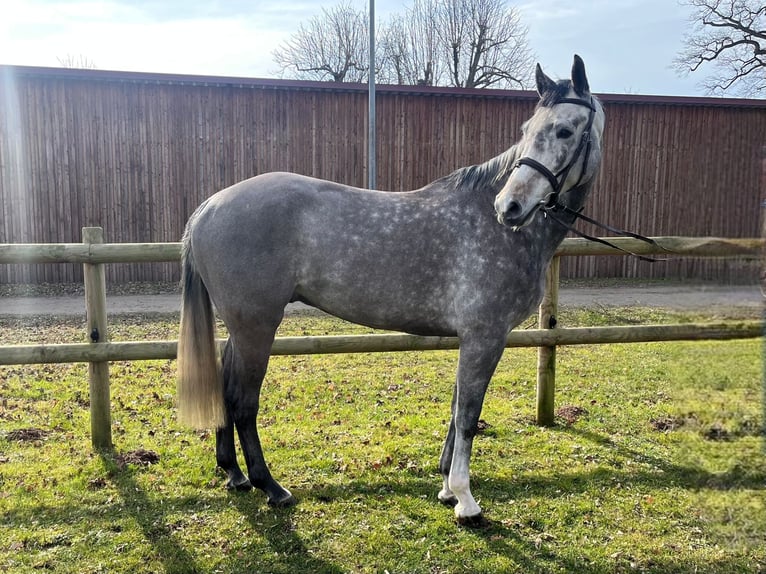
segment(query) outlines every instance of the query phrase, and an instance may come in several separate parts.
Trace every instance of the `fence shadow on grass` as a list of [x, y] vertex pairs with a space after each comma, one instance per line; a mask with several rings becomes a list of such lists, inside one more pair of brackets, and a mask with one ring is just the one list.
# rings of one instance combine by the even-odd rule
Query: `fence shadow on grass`
[[169, 508], [153, 501], [141, 487], [135, 478], [136, 470], [128, 466], [120, 467], [117, 462], [113, 450], [100, 450], [99, 455], [112, 483], [120, 495], [124, 508], [140, 527], [146, 540], [153, 546], [157, 555], [161, 561], [167, 574], [195, 574], [202, 571], [192, 555], [174, 537], [165, 515]]
[[[658, 554], [639, 564], [630, 555], [619, 553], [612, 557], [609, 562], [591, 562], [586, 557], [566, 556], [559, 552], [555, 541], [537, 543], [521, 537], [515, 528], [499, 524], [493, 524], [491, 528], [472, 531], [474, 536], [483, 539], [488, 550], [511, 559], [520, 567], [517, 571], [529, 574], [556, 572], [569, 572], [581, 574], [613, 574], [617, 572], [647, 571], [656, 572], [671, 572], [675, 574], [700, 574], [700, 564], [688, 561], [686, 557], [673, 552]], [[713, 558], [706, 561], [706, 572], [751, 572], [755, 574], [761, 571], [758, 564], [752, 564], [748, 567], [743, 564], [738, 564], [724, 558]]]
[[759, 469], [751, 473], [743, 473], [741, 467], [721, 473], [713, 473], [696, 466], [676, 464], [664, 459], [636, 450], [614, 441], [606, 435], [572, 426], [554, 426], [553, 430], [574, 435], [584, 441], [588, 441], [628, 459], [644, 465], [649, 465], [660, 472], [645, 471], [641, 472], [631, 471], [617, 474], [630, 484], [643, 484], [662, 487], [671, 486], [678, 486], [688, 489], [711, 489], [722, 490], [745, 489], [763, 489], [766, 478], [766, 471]]

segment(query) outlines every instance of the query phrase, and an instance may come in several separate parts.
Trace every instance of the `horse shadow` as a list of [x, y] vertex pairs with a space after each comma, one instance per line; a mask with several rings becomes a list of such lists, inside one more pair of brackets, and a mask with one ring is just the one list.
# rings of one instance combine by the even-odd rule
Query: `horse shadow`
[[[129, 514], [142, 530], [144, 537], [153, 547], [157, 556], [163, 564], [163, 571], [169, 574], [198, 574], [206, 570], [198, 564], [194, 556], [174, 534], [173, 527], [167, 513], [174, 506], [161, 504], [151, 498], [138, 482], [137, 475], [142, 471], [132, 465], [119, 464], [115, 451], [105, 450], [98, 452], [110, 482], [117, 489], [122, 501], [122, 509]], [[296, 531], [294, 518], [294, 508], [272, 509], [266, 507], [263, 498], [252, 493], [233, 493], [228, 497], [222, 494], [212, 505], [222, 512], [232, 503], [249, 522], [254, 530], [264, 536], [281, 563], [269, 572], [292, 572], [307, 568], [318, 574], [342, 574], [342, 569], [317, 558], [310, 553]], [[268, 572], [258, 565], [261, 555], [243, 556], [236, 564], [231, 565], [232, 571], [248, 571], [241, 568], [243, 562], [253, 563], [252, 572]], [[176, 499], [181, 506], [192, 505], [199, 501], [195, 499]]]
[[[242, 492], [232, 491], [228, 498], [238, 510], [248, 521], [253, 529], [265, 537], [275, 554], [279, 557], [281, 564], [273, 572], [281, 572], [290, 573], [298, 571], [308, 571], [318, 574], [341, 574], [345, 571], [333, 564], [319, 558], [308, 550], [305, 544], [298, 534], [295, 519], [296, 506], [285, 508], [270, 508], [265, 503], [265, 498], [253, 492]], [[257, 572], [266, 572], [260, 568]]]

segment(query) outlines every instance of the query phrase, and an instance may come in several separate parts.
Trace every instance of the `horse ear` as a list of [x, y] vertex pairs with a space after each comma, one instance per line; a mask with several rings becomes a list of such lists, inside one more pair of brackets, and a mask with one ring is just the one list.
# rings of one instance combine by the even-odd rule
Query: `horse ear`
[[535, 77], [537, 90], [538, 94], [542, 97], [545, 93], [555, 89], [556, 85], [555, 81], [548, 77], [543, 71], [539, 63], [536, 64]]
[[571, 75], [572, 83], [575, 91], [578, 96], [582, 97], [590, 91], [585, 69], [584, 63], [580, 56], [575, 54]]

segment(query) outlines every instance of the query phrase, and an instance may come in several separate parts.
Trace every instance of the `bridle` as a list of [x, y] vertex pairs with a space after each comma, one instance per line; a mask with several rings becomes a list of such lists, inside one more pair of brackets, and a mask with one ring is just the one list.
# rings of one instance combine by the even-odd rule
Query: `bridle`
[[558, 101], [554, 105], [567, 103], [586, 107], [590, 110], [588, 120], [577, 147], [570, 161], [558, 172], [554, 173], [544, 165], [531, 157], [522, 157], [516, 160], [511, 169], [511, 173], [516, 169], [523, 165], [533, 168], [547, 179], [552, 187], [552, 192], [541, 202], [543, 207], [547, 208], [552, 207], [558, 203], [558, 198], [571, 170], [584, 152], [583, 162], [579, 178], [573, 188], [579, 187], [585, 174], [591, 150], [591, 130], [595, 117], [596, 111], [592, 97], [588, 101], [571, 98], [564, 98]]
[[620, 236], [635, 238], [667, 251], [664, 247], [659, 245], [652, 239], [639, 234], [618, 229], [599, 222], [559, 202], [559, 196], [571, 170], [584, 153], [582, 167], [577, 181], [570, 189], [574, 189], [580, 186], [585, 175], [592, 146], [591, 132], [596, 112], [592, 96], [588, 101], [571, 98], [564, 98], [551, 105], [567, 103], [586, 107], [590, 110], [588, 119], [575, 152], [569, 162], [555, 174], [543, 164], [530, 157], [520, 157], [513, 165], [509, 173], [523, 165], [529, 166], [545, 177], [551, 185], [553, 191], [540, 202], [539, 206], [545, 215], [566, 229], [587, 240], [597, 242], [627, 253], [642, 260], [650, 262], [662, 261], [662, 259], [653, 258], [631, 252], [603, 239], [586, 234], [576, 229], [558, 218], [555, 214], [560, 211], [575, 217], [574, 221], [580, 219]]

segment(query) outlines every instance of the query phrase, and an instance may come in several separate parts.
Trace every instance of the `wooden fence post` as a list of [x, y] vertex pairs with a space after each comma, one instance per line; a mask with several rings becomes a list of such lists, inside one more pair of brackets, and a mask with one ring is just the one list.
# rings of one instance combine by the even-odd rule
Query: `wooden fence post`
[[[92, 445], [96, 449], [112, 449], [109, 377], [108, 362], [89, 362], [89, 383]], [[106, 306], [106, 290], [103, 264], [83, 263], [87, 322], [87, 337], [92, 344], [104, 343], [108, 341]], [[82, 232], [83, 243], [87, 244], [104, 243], [103, 229], [99, 227], [83, 227]]]
[[[554, 406], [556, 346], [538, 347], [537, 382], [537, 424], [541, 426], [552, 426], [554, 422]], [[552, 329], [556, 327], [558, 302], [560, 257], [554, 257], [546, 274], [546, 283], [544, 295], [539, 308], [539, 329]]]

